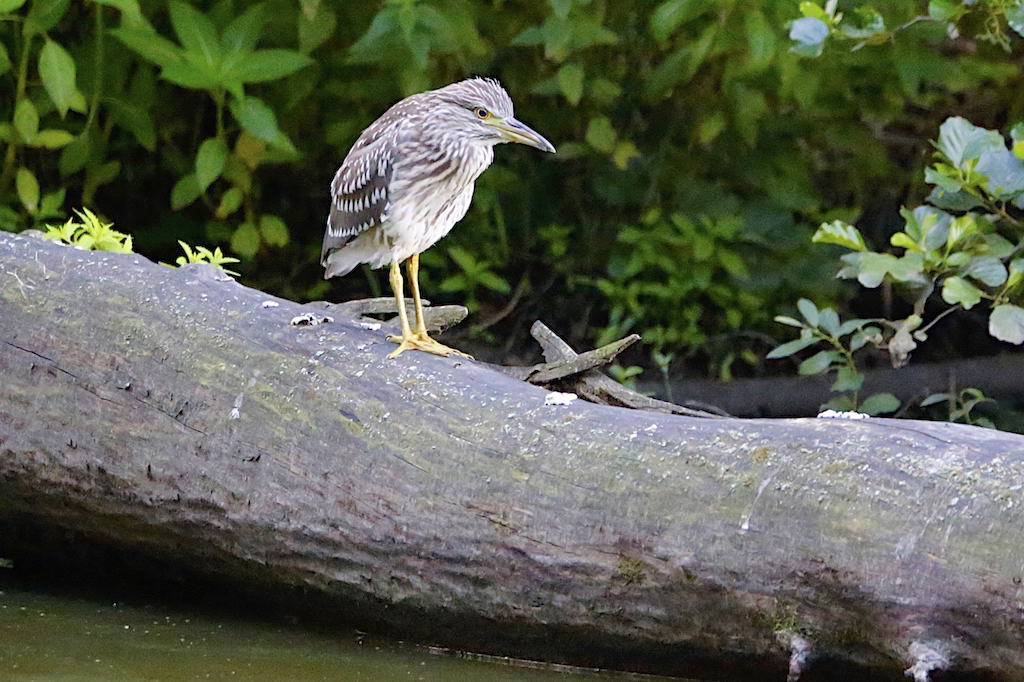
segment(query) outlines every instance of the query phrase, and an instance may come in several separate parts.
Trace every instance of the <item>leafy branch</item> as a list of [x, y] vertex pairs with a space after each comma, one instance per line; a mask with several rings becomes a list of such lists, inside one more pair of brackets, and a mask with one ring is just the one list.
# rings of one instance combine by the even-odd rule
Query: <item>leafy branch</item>
[[[1024, 343], [1024, 256], [1024, 232], [1016, 212], [1024, 208], [1024, 123], [1012, 128], [1010, 149], [999, 132], [975, 126], [961, 117], [951, 117], [942, 124], [936, 143], [936, 162], [926, 170], [925, 181], [935, 186], [927, 198], [932, 205], [900, 210], [906, 225], [889, 240], [902, 254], [872, 251], [857, 228], [841, 220], [821, 224], [811, 241], [839, 245], [851, 250], [843, 256], [839, 277], [855, 279], [865, 288], [876, 288], [887, 280], [903, 286], [913, 297], [913, 312], [903, 320], [850, 320], [842, 323], [833, 310], [818, 311], [809, 300], [797, 303], [804, 321], [782, 316], [776, 321], [802, 329], [800, 338], [778, 346], [767, 357], [783, 358], [820, 343], [828, 347], [801, 363], [800, 373], [810, 375], [836, 369], [840, 375], [831, 390], [848, 393], [846, 404], [856, 406], [862, 376], [856, 369], [853, 354], [868, 342], [888, 351], [894, 367], [905, 365], [912, 351], [928, 338], [928, 332], [940, 319], [958, 309], [968, 310], [985, 301], [990, 305], [988, 332], [996, 339], [1018, 345]], [[925, 325], [926, 305], [937, 291], [948, 306]], [[843, 342], [841, 337], [852, 334], [850, 342]]]
[[802, 17], [790, 22], [790, 39], [797, 43], [789, 49], [799, 56], [816, 57], [822, 54], [827, 39], [832, 38], [841, 41], [853, 41], [852, 50], [892, 41], [897, 34], [921, 22], [943, 23], [950, 38], [960, 37], [960, 26], [969, 15], [978, 18], [982, 27], [976, 38], [998, 46], [1009, 53], [1011, 47], [1007, 27], [1024, 37], [1024, 6], [1015, 0], [987, 0], [957, 3], [952, 0], [930, 0], [927, 15], [916, 16], [894, 28], [888, 29], [883, 15], [871, 6], [860, 6], [848, 14], [838, 11], [838, 0], [828, 0], [823, 6], [809, 0], [805, 0], [798, 5]]

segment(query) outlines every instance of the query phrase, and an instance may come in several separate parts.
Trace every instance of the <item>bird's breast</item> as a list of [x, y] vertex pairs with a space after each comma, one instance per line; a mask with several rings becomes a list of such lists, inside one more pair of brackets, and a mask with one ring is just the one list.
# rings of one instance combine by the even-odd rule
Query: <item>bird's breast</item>
[[[494, 153], [474, 153], [462, 158], [449, 156], [421, 157], [421, 161], [408, 167], [397, 167], [392, 182], [392, 206], [387, 223], [384, 227], [395, 261], [426, 250], [444, 236], [465, 216], [471, 203], [475, 181], [491, 162]], [[489, 147], [481, 152], [493, 152]]]

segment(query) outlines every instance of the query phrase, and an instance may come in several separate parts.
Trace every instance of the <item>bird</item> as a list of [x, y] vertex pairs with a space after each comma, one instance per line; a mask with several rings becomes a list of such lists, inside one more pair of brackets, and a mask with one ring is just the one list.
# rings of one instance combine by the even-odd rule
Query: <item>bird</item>
[[[396, 300], [402, 335], [387, 337], [399, 346], [387, 356], [392, 359], [407, 350], [414, 349], [446, 357], [453, 354], [468, 356], [429, 337], [425, 326], [418, 279], [419, 255], [447, 234], [468, 213], [476, 180], [493, 161], [495, 144], [515, 142], [553, 153], [556, 149], [546, 138], [514, 117], [513, 100], [497, 79], [476, 77], [410, 96], [393, 105], [359, 135], [334, 176], [330, 186], [331, 202], [321, 254], [325, 280], [346, 274], [362, 263], [377, 268], [390, 264], [389, 280]], [[409, 324], [400, 263], [405, 262], [415, 310], [415, 329]]]

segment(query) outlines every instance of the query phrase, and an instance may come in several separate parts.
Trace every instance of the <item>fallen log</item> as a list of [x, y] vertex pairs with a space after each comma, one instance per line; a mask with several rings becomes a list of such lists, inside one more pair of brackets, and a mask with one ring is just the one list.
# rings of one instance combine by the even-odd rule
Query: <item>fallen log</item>
[[547, 391], [467, 360], [408, 353], [389, 361], [386, 328], [346, 315], [310, 327], [290, 324], [305, 312], [322, 322], [322, 307], [287, 302], [244, 287], [209, 266], [168, 269], [136, 256], [84, 252], [26, 237], [0, 234], [0, 556], [21, 560], [68, 550], [86, 571], [89, 546], [115, 550], [143, 565], [216, 580], [337, 620], [381, 628], [427, 643], [487, 653], [666, 674], [745, 679], [823, 679], [837, 671], [856, 671], [860, 679], [929, 679], [935, 670], [951, 670], [943, 679], [1024, 679], [1024, 437], [962, 425], [890, 420], [763, 420], [703, 419], [575, 402], [546, 405]]

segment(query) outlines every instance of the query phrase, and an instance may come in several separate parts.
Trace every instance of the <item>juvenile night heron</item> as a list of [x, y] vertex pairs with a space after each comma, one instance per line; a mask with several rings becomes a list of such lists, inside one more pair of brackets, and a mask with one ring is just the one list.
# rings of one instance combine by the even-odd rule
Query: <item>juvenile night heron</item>
[[[390, 281], [397, 303], [403, 334], [388, 339], [400, 342], [389, 358], [412, 348], [444, 356], [460, 353], [430, 338], [425, 326], [418, 282], [419, 254], [441, 239], [464, 217], [471, 203], [475, 180], [493, 162], [493, 145], [515, 141], [552, 153], [556, 149], [542, 136], [513, 117], [513, 101], [497, 80], [474, 78], [402, 99], [362, 132], [347, 155], [331, 183], [332, 202], [322, 249], [321, 263], [325, 268], [325, 279], [346, 274], [363, 262], [375, 268], [390, 264]], [[415, 331], [411, 326], [406, 312], [400, 263], [406, 261], [415, 309]]]

